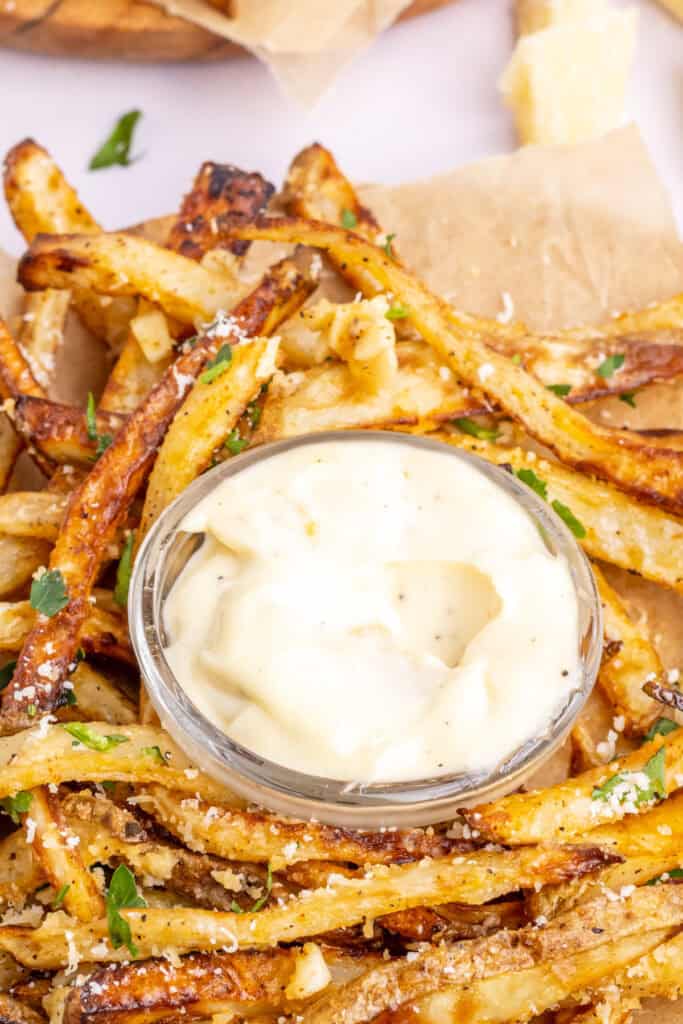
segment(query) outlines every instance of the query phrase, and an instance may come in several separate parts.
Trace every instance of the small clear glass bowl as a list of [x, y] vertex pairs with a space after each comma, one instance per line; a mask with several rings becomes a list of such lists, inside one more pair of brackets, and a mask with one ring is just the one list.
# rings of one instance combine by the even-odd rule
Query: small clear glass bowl
[[[428, 824], [452, 818], [458, 807], [490, 800], [518, 787], [561, 746], [591, 691], [600, 663], [603, 636], [601, 607], [591, 568], [574, 536], [546, 503], [511, 473], [442, 442], [406, 434], [380, 431], [331, 431], [268, 444], [240, 454], [202, 475], [162, 514], [146, 538], [138, 554], [130, 586], [129, 619], [132, 642], [150, 698], [164, 727], [197, 766], [250, 802], [296, 818], [318, 820], [347, 827], [372, 828]], [[351, 444], [370, 440], [438, 451], [450, 457], [466, 461], [513, 498], [535, 522], [550, 552], [566, 557], [576, 590], [579, 612], [579, 633], [577, 640], [582, 671], [581, 685], [572, 693], [542, 734], [536, 735], [498, 763], [483, 770], [435, 776], [421, 780], [365, 784], [310, 775], [279, 765], [239, 745], [202, 715], [183, 690], [165, 659], [164, 601], [182, 569], [203, 541], [203, 535], [181, 531], [180, 526], [187, 513], [225, 479], [292, 448], [334, 441]]]

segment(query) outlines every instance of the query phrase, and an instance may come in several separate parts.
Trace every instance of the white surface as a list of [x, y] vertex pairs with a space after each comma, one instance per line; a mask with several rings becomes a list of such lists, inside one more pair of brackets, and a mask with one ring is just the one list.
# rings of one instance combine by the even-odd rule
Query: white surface
[[[48, 147], [80, 192], [86, 204], [108, 229], [173, 211], [202, 159], [228, 161], [263, 172], [278, 184], [293, 153], [315, 139], [332, 148], [343, 168], [355, 179], [391, 182], [411, 180], [514, 147], [514, 136], [509, 118], [499, 99], [495, 84], [513, 45], [509, 0], [461, 0], [453, 6], [391, 29], [345, 71], [312, 112], [300, 111], [285, 101], [267, 71], [253, 59], [202, 65], [145, 65], [59, 60], [0, 51], [0, 152], [29, 135]], [[633, 75], [628, 114], [638, 122], [659, 171], [672, 192], [679, 222], [683, 226], [683, 29], [650, 0], [634, 0], [642, 10], [637, 64]], [[145, 114], [138, 127], [135, 150], [145, 155], [130, 168], [87, 172], [86, 164], [121, 113], [138, 106]], [[23, 245], [3, 205], [0, 220], [0, 246], [19, 253]]]

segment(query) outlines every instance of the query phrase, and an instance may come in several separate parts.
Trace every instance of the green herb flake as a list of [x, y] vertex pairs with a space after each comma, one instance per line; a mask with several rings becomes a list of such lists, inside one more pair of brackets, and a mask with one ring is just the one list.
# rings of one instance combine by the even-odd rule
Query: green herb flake
[[133, 553], [135, 538], [134, 531], [130, 531], [126, 537], [117, 568], [115, 586], [113, 594], [114, 601], [123, 608], [127, 605], [129, 588], [132, 569]]
[[33, 793], [26, 791], [21, 791], [14, 795], [4, 798], [0, 800], [0, 806], [10, 817], [15, 824], [20, 824], [20, 819], [19, 815], [28, 811], [33, 798]]
[[97, 429], [95, 399], [92, 392], [89, 392], [87, 401], [86, 412], [86, 427], [88, 439], [92, 442], [96, 442], [96, 449], [95, 458], [98, 459], [111, 444], [113, 440], [113, 436], [107, 433], [100, 434]]
[[232, 359], [232, 349], [230, 344], [226, 343], [220, 347], [215, 357], [207, 361], [206, 368], [199, 378], [200, 382], [207, 384], [211, 383], [225, 372], [228, 368]]
[[577, 539], [583, 539], [586, 535], [586, 530], [582, 523], [577, 519], [569, 508], [558, 500], [553, 500], [551, 506], [556, 513], [566, 524]]
[[231, 455], [237, 455], [249, 446], [249, 440], [241, 437], [240, 432], [238, 428], [234, 428], [228, 435], [225, 442], [225, 446]]
[[77, 698], [75, 692], [72, 688], [65, 688], [64, 693], [64, 697], [65, 705], [70, 707], [77, 706]]
[[138, 950], [132, 940], [130, 925], [120, 914], [120, 909], [146, 907], [147, 903], [138, 893], [135, 878], [127, 866], [121, 864], [115, 869], [106, 893], [106, 908], [110, 940], [115, 950], [125, 944], [132, 958], [138, 956]]
[[382, 248], [386, 255], [390, 258], [394, 258], [394, 254], [393, 250], [392, 243], [397, 234], [391, 233], [386, 235], [385, 241]]
[[409, 314], [408, 308], [400, 302], [398, 302], [391, 305], [384, 316], [391, 321], [394, 321], [406, 318]]
[[516, 353], [511, 357], [511, 361], [514, 365], [519, 366], [523, 365], [522, 364], [522, 358], [521, 353]]
[[632, 391], [630, 392], [624, 392], [618, 396], [619, 400], [623, 402], [632, 408], [636, 408], [636, 399], [635, 401], [636, 392]]
[[625, 361], [625, 355], [621, 353], [616, 353], [605, 358], [596, 371], [597, 375], [605, 379], [612, 377], [623, 365]]
[[273, 882], [272, 871], [270, 862], [267, 867], [267, 874], [265, 884], [265, 889], [263, 895], [259, 897], [250, 909], [246, 910], [238, 905], [234, 899], [231, 903], [231, 911], [240, 914], [257, 912], [261, 910], [268, 900], [272, 890]]
[[36, 611], [49, 617], [53, 616], [68, 604], [69, 599], [65, 583], [60, 570], [48, 570], [32, 581], [30, 593], [30, 605]]
[[97, 732], [89, 725], [85, 723], [76, 722], [63, 724], [62, 727], [79, 743], [93, 750], [100, 752], [106, 752], [121, 744], [128, 742], [128, 737], [116, 734], [103, 735]]
[[572, 386], [568, 384], [552, 384], [547, 386], [547, 390], [549, 390], [559, 397], [566, 397], [572, 391]]
[[4, 689], [10, 683], [17, 664], [16, 660], [13, 660], [6, 663], [0, 670], [0, 691]]
[[63, 884], [57, 893], [52, 905], [52, 910], [55, 911], [61, 907], [68, 892], [71, 887], [72, 886], [69, 883]]
[[514, 472], [519, 480], [523, 482], [544, 500], [547, 500], [547, 483], [538, 477], [532, 469], [523, 468]]
[[247, 405], [245, 412], [246, 418], [250, 428], [254, 431], [258, 426], [262, 416], [262, 406], [255, 400]]
[[683, 880], [683, 869], [679, 868], [674, 868], [657, 876], [656, 876], [644, 884], [650, 886], [664, 883], [670, 880]]
[[36, 716], [37, 712], [37, 707], [33, 702], [27, 705], [26, 711], [27, 715], [31, 718]]
[[354, 229], [357, 225], [357, 218], [355, 213], [350, 209], [343, 209], [341, 216], [341, 223], [344, 228], [348, 230]]
[[649, 742], [657, 736], [665, 736], [677, 730], [679, 727], [678, 723], [667, 717], [660, 717], [650, 727], [643, 737], [643, 743]]
[[[667, 796], [664, 773], [666, 748], [662, 746], [643, 766], [641, 770], [619, 773], [613, 776], [602, 785], [593, 789], [591, 799], [620, 804], [628, 803], [638, 806], [663, 799]], [[647, 780], [647, 785], [642, 784], [643, 777]]]
[[140, 110], [131, 110], [120, 117], [110, 135], [100, 148], [91, 159], [88, 166], [89, 170], [103, 169], [117, 165], [127, 166], [131, 163], [130, 150], [132, 144], [134, 130], [138, 121], [142, 115]]
[[481, 440], [490, 441], [495, 441], [499, 435], [498, 429], [492, 429], [481, 426], [472, 419], [467, 417], [453, 419], [454, 424], [464, 433]]
[[166, 760], [158, 744], [153, 746], [146, 746], [141, 748], [141, 754], [152, 759], [159, 764], [166, 766], [167, 764]]
[[116, 786], [116, 782], [108, 780], [105, 780], [100, 782], [101, 787], [107, 792], [111, 793], [115, 790]]

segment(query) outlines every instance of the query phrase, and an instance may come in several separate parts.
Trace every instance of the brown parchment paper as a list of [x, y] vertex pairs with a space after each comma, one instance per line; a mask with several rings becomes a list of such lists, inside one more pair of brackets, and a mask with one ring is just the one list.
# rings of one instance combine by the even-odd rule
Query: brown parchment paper
[[233, 0], [232, 16], [220, 12], [204, 0], [153, 0], [170, 14], [182, 17], [216, 34], [246, 47], [268, 66], [286, 94], [302, 106], [311, 106], [330, 85], [344, 65], [369, 46], [377, 35], [392, 23], [408, 5], [411, 0], [296, 0]]
[[[683, 254], [670, 205], [636, 129], [629, 126], [600, 140], [571, 147], [536, 147], [475, 163], [429, 181], [394, 187], [364, 185], [359, 191], [386, 231], [394, 232], [402, 258], [461, 309], [494, 317], [503, 309], [502, 294], [509, 293], [516, 317], [541, 330], [601, 322], [615, 312], [640, 308], [683, 291]], [[683, 667], [683, 596], [607, 566], [608, 577], [626, 599], [634, 615], [644, 619], [667, 667]], [[616, 425], [683, 428], [683, 381], [642, 390], [635, 411], [615, 399], [594, 403], [589, 414], [599, 421]], [[102, 346], [72, 325], [67, 346], [60, 358], [58, 396], [66, 400], [84, 402], [88, 390], [102, 385], [108, 360]], [[0, 252], [0, 314], [12, 320], [18, 312], [19, 290], [14, 283], [15, 261]], [[678, 1004], [656, 1003], [638, 1015], [638, 1024], [682, 1024], [683, 1010]], [[566, 753], [555, 760], [552, 779], [546, 766], [539, 784], [546, 785], [568, 772]], [[275, 258], [272, 247], [257, 242], [250, 255], [255, 267]], [[158, 239], [160, 222], [150, 223], [147, 234]]]

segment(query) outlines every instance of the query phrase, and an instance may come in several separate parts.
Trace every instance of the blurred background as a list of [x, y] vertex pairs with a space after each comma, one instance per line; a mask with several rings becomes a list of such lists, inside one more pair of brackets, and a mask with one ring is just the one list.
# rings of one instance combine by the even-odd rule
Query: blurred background
[[[232, 161], [248, 169], [257, 168], [278, 184], [293, 154], [309, 141], [320, 140], [332, 149], [343, 167], [355, 180], [393, 183], [424, 177], [480, 157], [513, 149], [516, 145], [512, 119], [501, 102], [496, 83], [514, 48], [514, 30], [509, 0], [459, 0], [441, 9], [391, 27], [343, 71], [313, 108], [307, 111], [286, 98], [266, 67], [252, 57], [237, 57], [209, 63], [148, 64], [46, 57], [0, 50], [1, 90], [0, 146], [3, 152], [24, 136], [32, 136], [50, 150], [87, 204], [108, 229], [173, 210], [201, 160]], [[639, 6], [640, 14], [636, 60], [629, 87], [626, 116], [636, 120], [663, 179], [674, 197], [679, 225], [683, 225], [683, 27], [652, 0], [615, 0], [613, 6]], [[130, 167], [88, 172], [87, 163], [121, 114], [135, 107], [142, 112], [132, 151], [142, 157]], [[5, 208], [0, 212], [0, 246], [18, 254], [23, 246]]]

